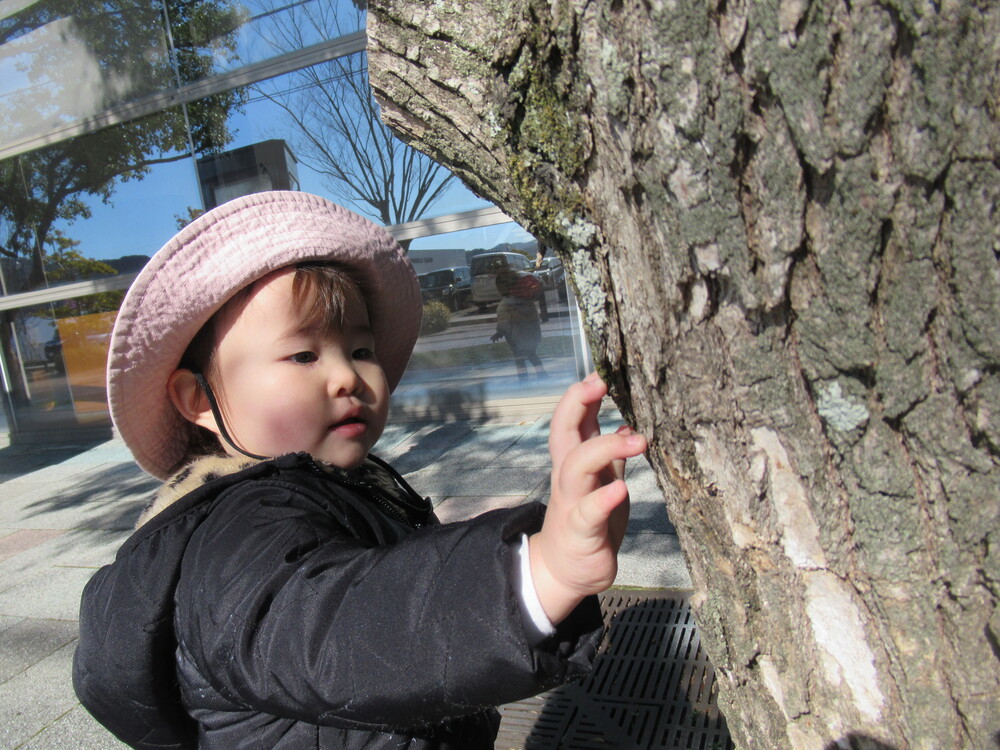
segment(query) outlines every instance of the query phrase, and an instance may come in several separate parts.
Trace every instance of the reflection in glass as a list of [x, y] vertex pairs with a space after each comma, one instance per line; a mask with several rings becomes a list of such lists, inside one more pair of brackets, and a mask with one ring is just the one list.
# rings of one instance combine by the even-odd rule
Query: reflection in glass
[[[355, 54], [172, 108], [0, 161], [0, 288], [9, 295], [136, 271], [175, 230], [209, 207], [261, 189], [302, 189], [329, 197], [386, 225], [400, 224], [486, 205], [432, 161], [396, 140], [382, 124], [368, 86], [364, 54]], [[289, 2], [193, 2], [180, 0], [116, 9], [83, 0], [27, 3], [11, 0], [0, 11], [0, 144], [134, 99], [363, 28], [364, 16], [353, 0], [293, 0]], [[555, 268], [533, 268], [536, 251], [533, 239], [513, 223], [495, 226], [495, 213], [450, 219], [439, 226], [462, 226], [463, 230], [405, 241], [420, 272], [455, 268], [448, 279], [438, 272], [427, 286], [426, 328], [418, 342], [411, 367], [397, 392], [397, 410], [433, 417], [480, 414], [488, 401], [556, 395], [584, 372], [576, 308]], [[7, 426], [13, 434], [78, 439], [80, 426], [108, 425], [103, 378], [109, 331], [122, 293], [115, 292], [38, 305], [36, 295], [12, 303], [25, 306], [0, 313], [0, 331]], [[532, 302], [538, 316], [537, 355], [544, 373], [520, 380], [514, 351], [506, 338], [496, 341], [499, 292], [479, 309], [472, 304], [471, 276], [464, 276], [473, 256], [486, 251], [516, 252], [540, 279], [542, 291]], [[406, 228], [408, 238], [429, 230], [419, 223]], [[88, 295], [92, 286], [64, 292]]]
[[[485, 248], [467, 249], [465, 262], [494, 288], [493, 301], [477, 304], [469, 294], [453, 310], [441, 291], [449, 288], [435, 282], [459, 283], [457, 277], [446, 268], [433, 268], [420, 276], [425, 294], [423, 327], [407, 370], [392, 399], [395, 416], [426, 415], [439, 419], [463, 419], [485, 417], [489, 404], [521, 398], [554, 398], [589, 370], [589, 354], [583, 350], [577, 307], [562, 275], [548, 279], [534, 269], [536, 248], [532, 242], [519, 242], [517, 248], [502, 239], [523, 236], [523, 231], [513, 223], [484, 230], [494, 239]], [[439, 263], [454, 263], [448, 251], [410, 250], [416, 262], [421, 254], [439, 258]], [[454, 237], [445, 235], [422, 239], [422, 244], [435, 245], [454, 244]], [[518, 257], [524, 262], [504, 264], [488, 261], [500, 254]], [[484, 237], [471, 232], [467, 235], [481, 242]]]
[[[169, 90], [180, 83], [205, 79], [236, 54], [236, 30], [242, 23], [246, 13], [240, 5], [222, 0], [215, 2], [192, 2], [185, 0], [148, 1], [119, 6], [91, 1], [41, 0], [8, 8], [0, 23], [0, 105], [5, 115], [0, 122], [0, 144], [7, 144], [55, 130], [155, 92]], [[169, 31], [164, 21], [164, 12], [172, 23]]]
[[[159, 166], [189, 158], [187, 120], [195, 145], [206, 143], [210, 149], [229, 140], [228, 113], [239, 106], [241, 94], [238, 89], [203, 100], [188, 108], [186, 119], [180, 107], [104, 129], [0, 162], [0, 193], [5, 197], [0, 207], [0, 275], [6, 295], [110, 274], [109, 270], [84, 259], [73, 232], [77, 222], [91, 218], [93, 202], [111, 203], [119, 184], [139, 182]], [[82, 252], [94, 258], [97, 253]]]
[[11, 380], [7, 406], [14, 412], [8, 416], [19, 434], [25, 436], [84, 426], [105, 428], [109, 426], [105, 374], [110, 336], [117, 310], [123, 296], [123, 292], [109, 292], [21, 309], [3, 314], [5, 326], [0, 341], [7, 366], [6, 373]]
[[[381, 122], [377, 105], [369, 87], [366, 53], [358, 53], [308, 67], [283, 77], [253, 85], [254, 93], [280, 108], [287, 138], [297, 159], [322, 177], [323, 185], [333, 198], [385, 225], [406, 223], [426, 216], [442, 197], [454, 178], [448, 171], [421, 153], [403, 143]], [[341, 16], [314, 16], [312, 4], [296, 9], [301, 12], [273, 19], [274, 37], [292, 49], [304, 42], [298, 37], [302, 29], [311, 29], [329, 22], [328, 34], [337, 35]]]
[[365, 0], [245, 0], [241, 5], [241, 25], [237, 32], [232, 61], [219, 60], [217, 71], [226, 70], [236, 65], [247, 65], [301, 49], [365, 29]]

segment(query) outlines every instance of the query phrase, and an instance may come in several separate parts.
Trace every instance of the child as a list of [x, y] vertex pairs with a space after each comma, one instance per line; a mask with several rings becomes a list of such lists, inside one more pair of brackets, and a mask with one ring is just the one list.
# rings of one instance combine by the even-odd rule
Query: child
[[535, 303], [536, 297], [544, 295], [540, 283], [534, 276], [527, 274], [520, 276], [511, 270], [497, 274], [495, 282], [497, 289], [502, 296], [497, 308], [497, 331], [490, 337], [493, 343], [504, 337], [512, 351], [519, 380], [525, 380], [528, 375], [525, 361], [530, 361], [537, 375], [543, 375], [545, 371], [537, 351], [541, 337], [541, 328], [538, 310]]
[[419, 330], [421, 298], [414, 271], [394, 241], [381, 229], [335, 205], [304, 193], [274, 192], [243, 197], [203, 215], [166, 244], [136, 279], [118, 314], [109, 357], [109, 399], [116, 427], [142, 468], [167, 482], [111, 564], [98, 571], [83, 594], [73, 683], [83, 704], [119, 738], [136, 748], [258, 748], [492, 748], [499, 718], [493, 707], [549, 688], [588, 669], [602, 626], [594, 596], [613, 582], [628, 506], [622, 475], [624, 459], [644, 451], [644, 439], [625, 430], [601, 436], [595, 418], [605, 387], [595, 375], [570, 388], [557, 407], [551, 424], [552, 486], [548, 510], [537, 504], [496, 511], [462, 523], [439, 525], [430, 506], [389, 467], [369, 453], [385, 426], [390, 393], [399, 381]]

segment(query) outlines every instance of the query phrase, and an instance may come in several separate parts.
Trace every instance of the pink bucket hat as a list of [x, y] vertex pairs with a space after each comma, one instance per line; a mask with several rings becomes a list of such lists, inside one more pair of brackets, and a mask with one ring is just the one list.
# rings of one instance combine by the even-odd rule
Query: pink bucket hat
[[318, 196], [300, 192], [282, 191], [258, 193], [238, 198], [204, 214], [173, 237], [152, 258], [132, 284], [119, 310], [110, 345], [107, 374], [109, 403], [116, 428], [141, 468], [157, 478], [166, 478], [187, 453], [189, 428], [167, 396], [167, 382], [192, 339], [209, 318], [235, 293], [274, 270], [306, 260], [335, 260], [353, 269], [365, 283], [378, 355], [391, 390], [395, 389], [409, 359], [419, 331], [422, 308], [420, 290], [413, 267], [396, 241], [383, 229], [361, 217]]

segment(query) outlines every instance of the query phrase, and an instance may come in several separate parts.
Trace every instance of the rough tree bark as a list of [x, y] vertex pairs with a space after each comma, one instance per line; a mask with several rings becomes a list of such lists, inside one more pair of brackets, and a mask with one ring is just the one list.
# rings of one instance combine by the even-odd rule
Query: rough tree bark
[[606, 0], [372, 0], [369, 19], [371, 78], [387, 123], [559, 251], [568, 264], [599, 362], [620, 408], [651, 441], [650, 455], [695, 581], [697, 623], [720, 677], [720, 704], [740, 747], [987, 748], [1000, 741], [1000, 267], [1000, 5], [990, 0]]

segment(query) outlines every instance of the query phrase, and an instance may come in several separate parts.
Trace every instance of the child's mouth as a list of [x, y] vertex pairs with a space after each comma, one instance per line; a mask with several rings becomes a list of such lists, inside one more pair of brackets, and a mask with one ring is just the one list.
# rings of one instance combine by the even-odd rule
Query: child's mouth
[[350, 417], [336, 423], [331, 426], [331, 431], [343, 437], [355, 437], [364, 433], [367, 428], [367, 423], [360, 417]]

